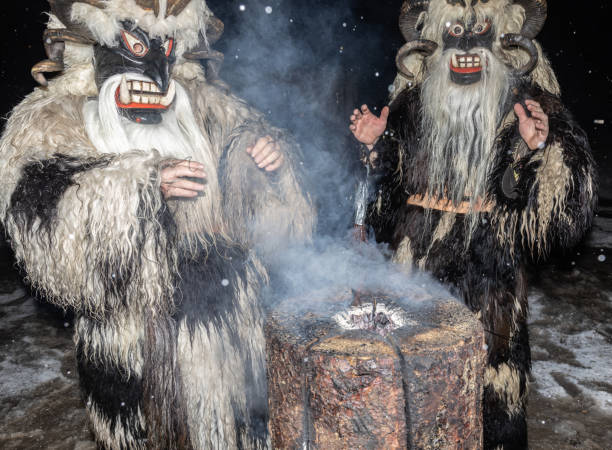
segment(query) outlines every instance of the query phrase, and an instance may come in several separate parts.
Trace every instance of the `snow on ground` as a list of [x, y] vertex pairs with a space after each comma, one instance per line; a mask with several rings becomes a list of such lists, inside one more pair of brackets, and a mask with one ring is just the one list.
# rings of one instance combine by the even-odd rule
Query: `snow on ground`
[[[612, 347], [607, 336], [596, 328], [583, 330], [573, 334], [566, 334], [556, 327], [538, 326], [537, 322], [544, 319], [544, 306], [542, 302], [542, 293], [533, 290], [529, 298], [531, 313], [532, 350], [537, 357], [533, 363], [532, 374], [535, 381], [534, 388], [543, 396], [549, 398], [562, 398], [576, 395], [575, 389], [579, 389], [581, 393], [594, 401], [595, 405], [603, 411], [612, 413], [612, 391], [608, 390], [606, 384], [612, 380]], [[612, 305], [612, 293], [605, 293], [611, 305]], [[538, 344], [543, 342], [554, 344], [543, 346]]]

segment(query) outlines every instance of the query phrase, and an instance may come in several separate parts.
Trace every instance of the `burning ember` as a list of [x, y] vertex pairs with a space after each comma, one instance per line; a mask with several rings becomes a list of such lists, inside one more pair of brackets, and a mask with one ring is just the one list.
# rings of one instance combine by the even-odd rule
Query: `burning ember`
[[[402, 308], [392, 303], [381, 303], [379, 298], [372, 297], [370, 302], [353, 305], [347, 310], [336, 314], [332, 317], [338, 325], [344, 329], [351, 330], [366, 330], [375, 332], [382, 336], [386, 336], [390, 332], [394, 330], [413, 323]], [[390, 299], [382, 299], [388, 301]]]

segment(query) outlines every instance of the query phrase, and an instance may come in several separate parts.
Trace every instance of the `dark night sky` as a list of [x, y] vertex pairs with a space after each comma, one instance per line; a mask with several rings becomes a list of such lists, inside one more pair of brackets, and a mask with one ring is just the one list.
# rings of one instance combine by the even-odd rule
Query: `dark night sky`
[[[209, 6], [226, 23], [226, 33], [217, 46], [227, 55], [222, 75], [235, 89], [262, 111], [269, 111], [273, 123], [293, 128], [295, 111], [279, 111], [279, 101], [288, 102], [303, 82], [324, 85], [328, 75], [322, 68], [332, 65], [341, 67], [335, 82], [344, 86], [344, 96], [356, 102], [383, 105], [395, 72], [393, 60], [396, 51], [403, 42], [397, 27], [397, 16], [402, 0], [369, 1], [365, 0], [323, 1], [244, 0], [240, 1], [209, 0]], [[564, 100], [589, 135], [598, 160], [605, 163], [612, 142], [612, 75], [608, 69], [610, 50], [609, 26], [612, 8], [608, 1], [571, 2], [558, 0], [549, 2], [548, 20], [539, 38], [560, 80]], [[12, 4], [12, 11], [2, 7], [2, 33], [0, 57], [1, 113], [4, 118], [12, 107], [36, 85], [29, 75], [30, 66], [45, 57], [41, 39], [47, 2], [43, 0], [28, 0]], [[307, 49], [302, 64], [294, 65], [286, 72], [281, 68], [282, 60], [274, 57], [276, 48], [290, 41], [299, 44], [300, 51]], [[322, 111], [308, 111], [304, 114], [336, 115], [336, 122], [347, 124], [347, 105], [327, 111], [322, 101]], [[254, 28], [239, 9], [240, 4], [245, 4], [251, 21], [256, 16], [270, 21], [270, 27]], [[257, 60], [249, 59], [244, 48], [236, 48], [237, 38], [243, 43], [248, 36], [248, 54], [257, 55]], [[258, 86], [266, 91], [266, 96], [250, 95], [251, 87]], [[279, 19], [291, 18], [291, 27], [277, 27]], [[273, 13], [266, 16], [264, 10], [267, 5], [273, 6]], [[254, 76], [253, 68], [263, 67], [260, 77]], [[596, 125], [595, 120], [603, 120], [605, 125]], [[276, 73], [282, 74], [282, 81], [275, 77]], [[291, 56], [299, 62], [300, 54]]]

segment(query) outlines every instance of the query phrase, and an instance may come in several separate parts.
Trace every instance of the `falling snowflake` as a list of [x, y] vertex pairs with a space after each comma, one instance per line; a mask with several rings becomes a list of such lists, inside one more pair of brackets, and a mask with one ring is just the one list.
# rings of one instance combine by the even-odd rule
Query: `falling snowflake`
[[267, 6], [265, 7], [265, 11], [267, 14], [271, 14], [273, 10], [271, 6]]

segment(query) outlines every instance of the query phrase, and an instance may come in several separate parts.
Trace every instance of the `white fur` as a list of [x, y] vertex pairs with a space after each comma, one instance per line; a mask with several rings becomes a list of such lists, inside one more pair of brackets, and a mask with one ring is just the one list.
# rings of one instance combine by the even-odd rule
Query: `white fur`
[[178, 58], [186, 51], [195, 47], [201, 39], [206, 37], [206, 25], [211, 13], [204, 0], [193, 0], [177, 15], [165, 16], [165, 7], [161, 9], [159, 16], [155, 16], [153, 11], [143, 9], [133, 0], [107, 0], [104, 10], [84, 3], [75, 3], [72, 8], [71, 19], [79, 23], [86, 25], [98, 42], [108, 46], [113, 46], [117, 44], [122, 21], [129, 20], [144, 30], [152, 37], [164, 38], [171, 37], [176, 39], [176, 53]]
[[[454, 84], [450, 79], [449, 60], [456, 49], [449, 49], [432, 62], [428, 78], [424, 81], [422, 89], [423, 113], [422, 129], [424, 133], [419, 152], [429, 159], [428, 176], [429, 184], [428, 193], [434, 197], [447, 196], [457, 205], [466, 197], [470, 198], [472, 206], [481, 198], [485, 198], [487, 178], [491, 169], [495, 153], [495, 141], [496, 131], [501, 119], [501, 110], [509, 89], [509, 76], [507, 68], [492, 53], [485, 49], [476, 49], [486, 66], [482, 71], [481, 81], [467, 86]], [[473, 230], [479, 215], [473, 210], [469, 215], [468, 225]]]

